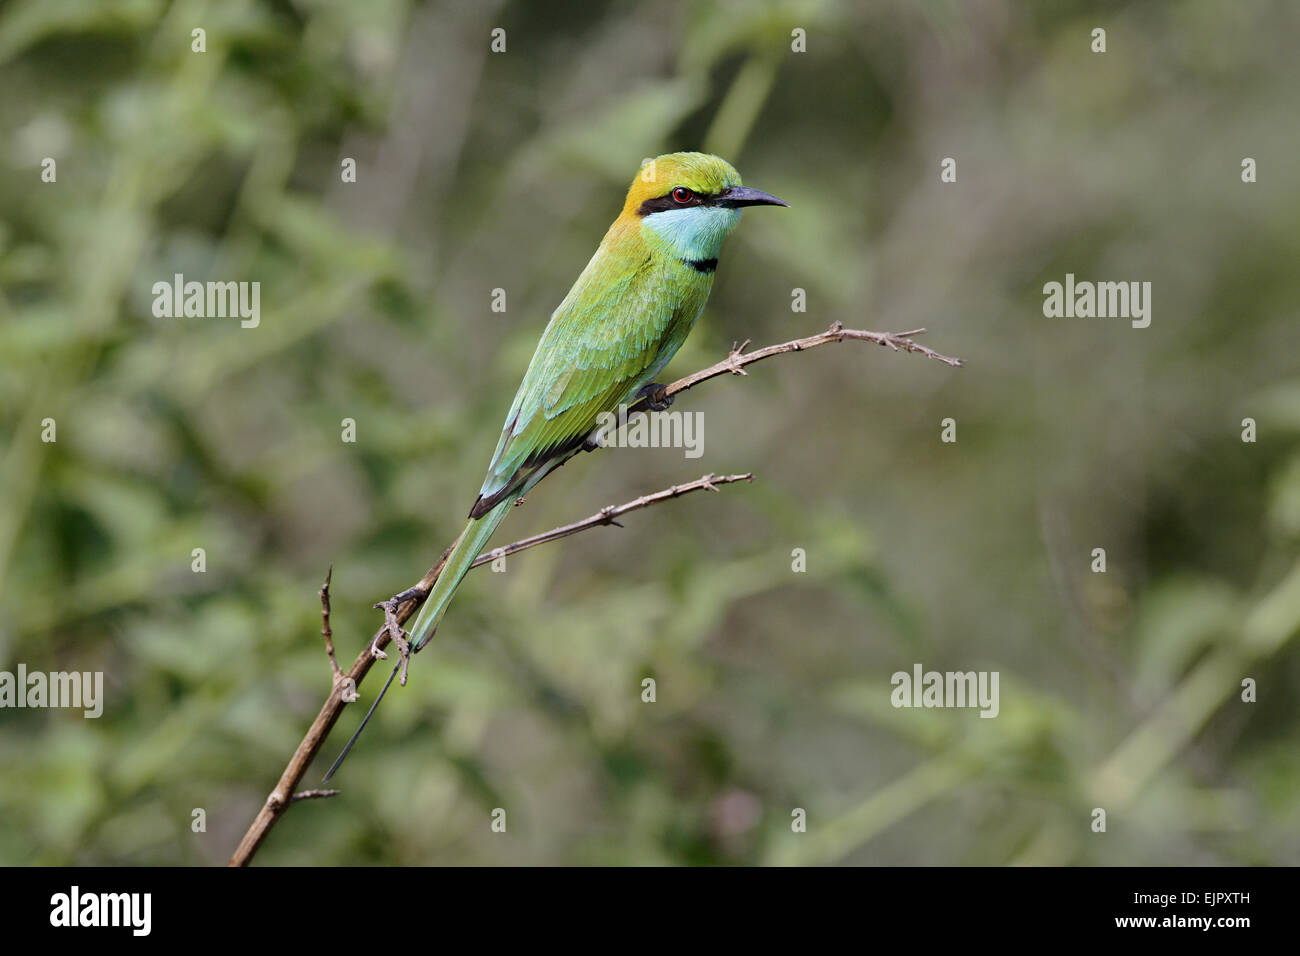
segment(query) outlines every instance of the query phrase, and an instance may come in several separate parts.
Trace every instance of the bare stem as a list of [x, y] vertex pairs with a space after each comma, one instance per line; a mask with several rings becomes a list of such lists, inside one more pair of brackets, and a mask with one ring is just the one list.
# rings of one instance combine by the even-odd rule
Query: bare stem
[[330, 623], [330, 615], [331, 615], [329, 589], [332, 578], [332, 563], [328, 568], [326, 578], [319, 592], [322, 609], [322, 627], [321, 632], [324, 638], [328, 657], [336, 680], [342, 678], [342, 672], [337, 662], [332, 637], [332, 629]]
[[[336, 677], [331, 692], [271, 793], [230, 860], [231, 867], [247, 865], [271, 829], [291, 804], [304, 796], [293, 793], [346, 704], [356, 698], [356, 688], [377, 659], [371, 647], [382, 649], [390, 640], [391, 628], [408, 620], [423, 602], [442, 569], [449, 554], [449, 549], [414, 587], [403, 593], [414, 595], [385, 610], [385, 621], [348, 670]], [[716, 476], [706, 475], [699, 479], [615, 506], [608, 507], [588, 518], [506, 546], [497, 553], [511, 554], [603, 525], [615, 524], [618, 516], [699, 490], [716, 490], [719, 485], [752, 479], [751, 475]], [[336, 791], [306, 791], [316, 797], [333, 795]], [[492, 559], [492, 554], [476, 562], [476, 566]]]

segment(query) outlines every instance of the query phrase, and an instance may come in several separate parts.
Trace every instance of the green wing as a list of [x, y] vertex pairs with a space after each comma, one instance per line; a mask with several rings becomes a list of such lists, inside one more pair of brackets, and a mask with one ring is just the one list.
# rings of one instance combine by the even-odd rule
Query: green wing
[[707, 285], [668, 275], [647, 253], [635, 269], [617, 268], [617, 256], [607, 255], [589, 265], [553, 316], [543, 334], [518, 391], [471, 517], [478, 517], [509, 496], [521, 493], [530, 478], [550, 463], [577, 448], [596, 427], [600, 413], [613, 410], [661, 370], [684, 339], [707, 297]]

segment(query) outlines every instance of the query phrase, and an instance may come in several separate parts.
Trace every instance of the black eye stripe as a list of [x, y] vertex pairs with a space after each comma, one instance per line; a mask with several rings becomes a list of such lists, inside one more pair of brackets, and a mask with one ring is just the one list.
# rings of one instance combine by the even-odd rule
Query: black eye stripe
[[713, 195], [705, 195], [692, 192], [692, 198], [684, 203], [676, 201], [673, 197], [673, 193], [677, 187], [673, 187], [665, 195], [645, 200], [637, 210], [637, 215], [642, 217], [657, 212], [709, 204], [712, 199], [717, 198]]

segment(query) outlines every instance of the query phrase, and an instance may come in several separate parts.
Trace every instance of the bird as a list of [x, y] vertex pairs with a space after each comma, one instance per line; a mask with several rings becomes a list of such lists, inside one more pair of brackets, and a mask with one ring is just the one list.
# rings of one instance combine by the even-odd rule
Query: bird
[[[651, 410], [660, 411], [672, 402], [655, 379], [689, 336], [710, 295], [723, 242], [736, 227], [746, 206], [790, 206], [767, 192], [744, 186], [737, 170], [723, 158], [700, 152], [673, 152], [645, 161], [630, 184], [622, 210], [544, 329], [506, 417], [495, 451], [463, 529], [409, 631], [409, 645], [399, 644], [403, 656], [420, 651], [431, 640], [460, 583], [514, 503], [553, 470], [579, 450], [597, 445], [605, 414], [643, 399]], [[375, 703], [324, 779], [334, 775], [392, 682], [391, 674]], [[403, 592], [388, 603], [398, 602], [413, 592]]]

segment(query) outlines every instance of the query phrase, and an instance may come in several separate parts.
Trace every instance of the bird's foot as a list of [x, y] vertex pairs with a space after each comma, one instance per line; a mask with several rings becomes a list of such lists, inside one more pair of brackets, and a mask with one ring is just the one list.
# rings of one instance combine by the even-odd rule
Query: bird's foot
[[403, 629], [397, 619], [397, 609], [406, 601], [424, 594], [419, 588], [412, 588], [395, 595], [387, 601], [374, 604], [374, 608], [383, 609], [385, 622], [371, 646], [371, 654], [378, 659], [387, 659], [387, 654], [378, 647], [378, 642], [383, 635], [387, 633], [393, 645], [397, 647], [401, 661], [400, 682], [405, 687], [409, 662], [412, 651], [409, 643], [406, 639], [408, 632]]
[[666, 387], [659, 383], [651, 383], [644, 386], [638, 391], [636, 398], [645, 400], [650, 411], [664, 411], [672, 405], [674, 397], [666, 393]]

